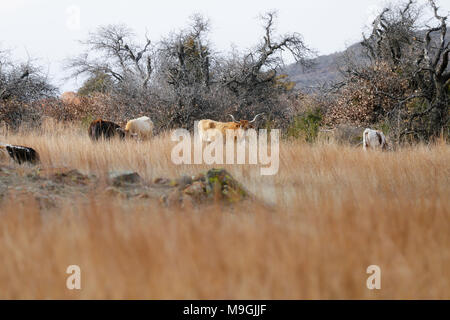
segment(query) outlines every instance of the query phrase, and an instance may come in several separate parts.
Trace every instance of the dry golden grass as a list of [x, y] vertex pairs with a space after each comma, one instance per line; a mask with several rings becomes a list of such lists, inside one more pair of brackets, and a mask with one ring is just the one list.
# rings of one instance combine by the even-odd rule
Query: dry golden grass
[[[77, 299], [81, 298], [208, 299], [421, 299], [450, 299], [450, 147], [444, 143], [432, 146], [419, 146], [401, 149], [395, 152], [365, 152], [356, 148], [334, 145], [311, 146], [294, 142], [282, 142], [279, 174], [271, 177], [259, 175], [259, 168], [255, 166], [224, 166], [259, 198], [273, 204], [272, 208], [260, 206], [237, 206], [232, 210], [218, 206], [208, 206], [197, 209], [164, 208], [154, 201], [134, 201], [110, 198], [93, 194], [87, 199], [67, 199], [51, 210], [41, 211], [35, 201], [19, 201], [11, 191], [0, 203], [0, 298], [50, 298]], [[175, 166], [170, 160], [171, 143], [166, 135], [145, 143], [129, 142], [91, 143], [83, 130], [53, 125], [40, 132], [0, 133], [0, 141], [29, 145], [40, 152], [43, 167], [68, 167], [103, 176], [109, 170], [135, 170], [148, 180], [158, 177], [176, 177], [183, 173], [194, 174], [210, 167], [205, 165]], [[66, 267], [73, 264], [80, 265], [82, 274], [82, 291], [66, 289]], [[380, 265], [382, 273], [382, 290], [366, 289], [366, 268], [371, 264]]]

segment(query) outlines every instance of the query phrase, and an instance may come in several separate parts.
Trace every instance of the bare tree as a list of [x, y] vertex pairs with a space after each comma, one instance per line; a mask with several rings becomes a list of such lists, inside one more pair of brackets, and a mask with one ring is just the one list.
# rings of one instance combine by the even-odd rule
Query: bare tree
[[42, 67], [37, 65], [34, 61], [30, 59], [26, 62], [15, 62], [11, 60], [9, 52], [5, 51], [0, 51], [0, 101], [5, 101], [13, 99], [19, 101], [28, 102], [45, 97], [53, 96], [57, 91], [55, 87], [49, 83], [48, 76], [42, 72]]
[[[268, 12], [261, 16], [265, 33], [261, 42], [252, 50], [242, 56], [236, 53], [224, 63], [221, 76], [221, 81], [240, 101], [239, 106], [236, 111], [243, 117], [248, 117], [252, 113], [257, 113], [264, 112], [269, 115], [275, 113], [282, 117], [280, 107], [273, 108], [274, 102], [281, 94], [285, 93], [285, 86], [280, 85], [283, 77], [279, 74], [279, 70], [284, 66], [283, 53], [288, 52], [294, 58], [296, 62], [306, 66], [310, 65], [310, 58], [314, 55], [313, 51], [306, 46], [301, 35], [297, 33], [278, 35], [275, 34], [275, 21], [277, 17], [276, 12]], [[258, 110], [252, 110], [257, 104], [265, 106]]]
[[0, 123], [4, 123], [11, 128], [18, 128], [24, 121], [34, 125], [38, 124], [41, 114], [41, 110], [35, 105], [40, 99], [52, 97], [56, 94], [57, 90], [49, 81], [47, 76], [42, 70], [43, 68], [37, 64], [37, 62], [30, 59], [26, 62], [17, 62], [12, 60], [8, 51], [0, 51]]
[[214, 114], [220, 103], [214, 103], [212, 97], [217, 93], [216, 88], [210, 88], [214, 81], [212, 73], [214, 68], [215, 58], [208, 40], [209, 26], [209, 21], [199, 14], [194, 14], [190, 19], [190, 25], [185, 29], [171, 34], [160, 41], [158, 51], [158, 65], [154, 85], [160, 100], [164, 100], [166, 107], [162, 110], [158, 110], [167, 120], [167, 127], [173, 126], [192, 127], [193, 121], [209, 113]]
[[368, 57], [373, 61], [381, 59], [389, 62], [395, 65], [402, 63], [408, 63], [410, 54], [418, 48], [414, 46], [414, 39], [419, 31], [418, 20], [422, 11], [415, 4], [413, 0], [409, 0], [409, 2], [398, 8], [385, 7], [372, 23], [372, 31], [368, 39], [363, 32], [363, 40], [361, 43]]
[[307, 66], [313, 53], [305, 44], [300, 34], [296, 33], [279, 36], [274, 36], [275, 26], [276, 12], [269, 12], [261, 17], [265, 33], [263, 41], [250, 52], [246, 54], [240, 62], [234, 61], [235, 63], [239, 63], [236, 70], [230, 69], [224, 75], [223, 82], [233, 91], [237, 91], [242, 88], [248, 89], [262, 84], [274, 82], [278, 74], [278, 70], [284, 65], [282, 52], [287, 51], [291, 54], [295, 61]]
[[161, 41], [159, 50], [162, 72], [166, 79], [167, 83], [176, 88], [198, 84], [208, 87], [210, 83], [210, 64], [212, 59], [210, 45], [207, 38], [209, 30], [209, 21], [199, 14], [196, 14], [191, 17], [191, 24], [189, 28], [178, 33], [174, 33], [169, 37]]
[[153, 67], [152, 61], [153, 57], [152, 44], [150, 40], [147, 36], [143, 45], [139, 45], [134, 42], [135, 35], [133, 31], [124, 25], [106, 25], [98, 28], [96, 32], [90, 33], [88, 39], [80, 42], [86, 47], [85, 52], [79, 56], [68, 60], [66, 67], [72, 71], [71, 76], [77, 77], [81, 75], [95, 76], [102, 73], [107, 74], [119, 84], [123, 84], [127, 81], [136, 82], [141, 88], [146, 88], [152, 75]]

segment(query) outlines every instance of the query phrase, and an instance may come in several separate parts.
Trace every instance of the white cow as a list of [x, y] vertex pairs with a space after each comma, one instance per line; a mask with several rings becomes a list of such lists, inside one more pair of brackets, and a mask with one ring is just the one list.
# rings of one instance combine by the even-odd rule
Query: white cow
[[131, 136], [136, 136], [141, 139], [145, 139], [149, 138], [153, 135], [153, 131], [154, 125], [150, 118], [146, 116], [144, 116], [139, 118], [128, 121], [125, 128], [125, 134]]
[[364, 130], [363, 137], [363, 148], [364, 150], [371, 149], [377, 149], [386, 150], [387, 146], [386, 138], [382, 131], [367, 128], [367, 129]]

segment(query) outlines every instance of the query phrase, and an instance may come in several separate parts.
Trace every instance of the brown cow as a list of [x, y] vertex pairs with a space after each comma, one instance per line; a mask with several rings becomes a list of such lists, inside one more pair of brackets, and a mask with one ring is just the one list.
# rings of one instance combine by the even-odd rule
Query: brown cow
[[15, 161], [20, 164], [27, 162], [34, 164], [38, 162], [39, 162], [40, 158], [38, 153], [32, 148], [23, 146], [6, 144], [0, 143], [0, 152], [4, 154], [4, 153], [8, 153], [9, 157]]
[[117, 124], [113, 122], [100, 119], [97, 119], [90, 124], [88, 131], [89, 137], [94, 141], [98, 140], [102, 138], [107, 139], [113, 138], [113, 137], [117, 136], [122, 139], [125, 138], [125, 133], [123, 129]]
[[[244, 120], [236, 121], [234, 117], [230, 114], [229, 116], [233, 119], [233, 122], [220, 122], [207, 119], [198, 121], [198, 130], [199, 136], [202, 141], [204, 140], [209, 142], [214, 140], [217, 134], [221, 134], [225, 138], [227, 130], [233, 130], [237, 132], [240, 129], [244, 131], [253, 128], [252, 122], [253, 124], [256, 120], [262, 113], [255, 116], [255, 117], [252, 121]], [[235, 138], [237, 138], [237, 133]]]

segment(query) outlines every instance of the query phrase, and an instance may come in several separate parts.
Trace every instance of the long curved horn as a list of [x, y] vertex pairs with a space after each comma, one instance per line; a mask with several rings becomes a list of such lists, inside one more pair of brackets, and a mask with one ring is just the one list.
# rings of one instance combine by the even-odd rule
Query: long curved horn
[[236, 121], [233, 115], [229, 114], [230, 117], [232, 117], [233, 121], [237, 123], [239, 122], [237, 121]]
[[263, 113], [259, 113], [261, 114], [257, 114], [253, 120], [248, 123], [252, 123], [256, 121], [256, 120], [259, 116], [265, 114]]

